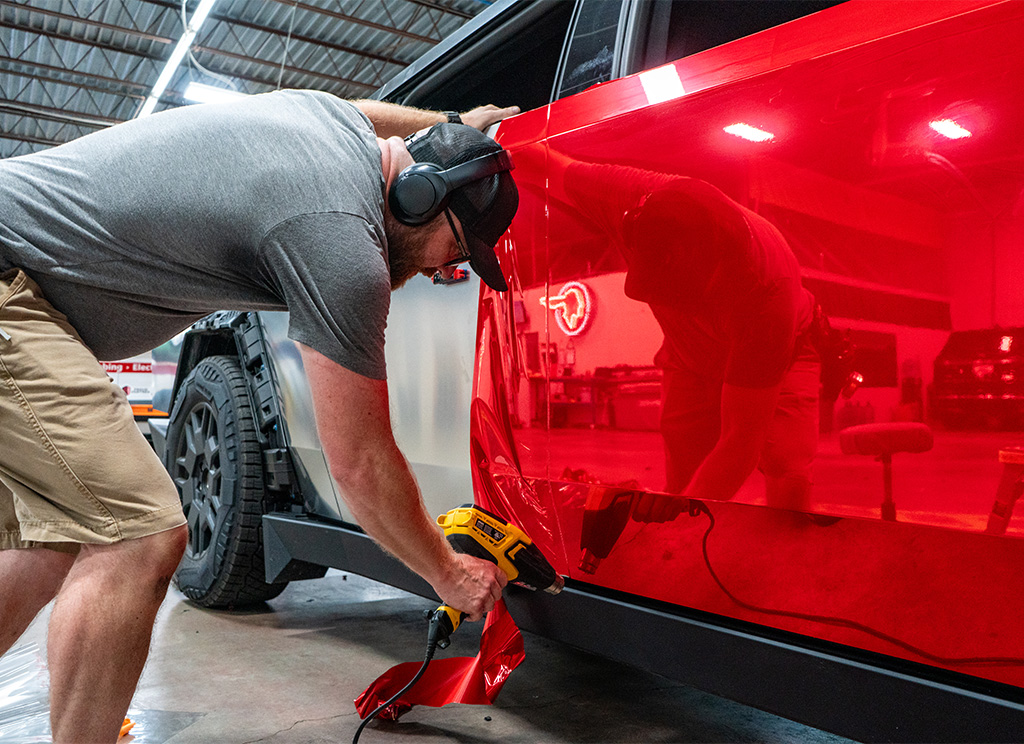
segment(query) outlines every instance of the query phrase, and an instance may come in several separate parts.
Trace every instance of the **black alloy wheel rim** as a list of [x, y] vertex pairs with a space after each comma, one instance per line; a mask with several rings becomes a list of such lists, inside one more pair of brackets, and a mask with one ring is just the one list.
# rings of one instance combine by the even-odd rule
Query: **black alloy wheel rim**
[[176, 464], [175, 483], [180, 491], [183, 508], [189, 528], [188, 557], [198, 560], [215, 542], [218, 522], [225, 507], [222, 491], [221, 446], [216, 411], [209, 402], [200, 402], [190, 411], [182, 433]]

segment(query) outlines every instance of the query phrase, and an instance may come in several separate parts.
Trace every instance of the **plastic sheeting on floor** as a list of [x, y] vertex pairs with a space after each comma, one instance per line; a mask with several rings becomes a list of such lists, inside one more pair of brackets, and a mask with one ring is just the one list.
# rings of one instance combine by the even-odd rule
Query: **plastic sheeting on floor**
[[13, 648], [0, 658], [0, 741], [15, 741], [25, 744], [43, 743], [51, 741], [49, 719], [48, 680], [41, 650], [34, 642]]

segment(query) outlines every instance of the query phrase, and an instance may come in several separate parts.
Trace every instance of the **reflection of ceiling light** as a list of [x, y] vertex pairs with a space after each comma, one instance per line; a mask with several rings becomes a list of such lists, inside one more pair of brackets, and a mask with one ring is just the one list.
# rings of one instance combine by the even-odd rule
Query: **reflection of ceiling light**
[[933, 130], [946, 137], [952, 139], [959, 139], [971, 137], [972, 133], [959, 125], [951, 119], [932, 120], [929, 125]]
[[674, 64], [670, 64], [640, 73], [639, 78], [649, 104], [659, 103], [683, 96], [685, 91]]
[[724, 127], [724, 131], [735, 136], [754, 142], [764, 142], [774, 140], [774, 134], [743, 123], [737, 123]]
[[247, 97], [245, 94], [224, 88], [194, 82], [190, 82], [183, 94], [185, 99], [200, 103], [209, 103], [224, 102], [241, 98]]

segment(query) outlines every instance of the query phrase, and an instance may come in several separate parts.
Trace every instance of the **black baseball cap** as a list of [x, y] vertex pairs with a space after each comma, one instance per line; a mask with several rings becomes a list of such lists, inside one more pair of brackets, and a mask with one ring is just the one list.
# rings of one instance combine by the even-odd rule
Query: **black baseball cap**
[[[457, 189], [451, 194], [448, 207], [460, 220], [470, 254], [470, 266], [488, 286], [497, 291], [507, 291], [508, 287], [493, 248], [509, 226], [516, 213], [519, 201], [518, 191], [510, 172], [503, 171]], [[407, 139], [408, 150], [416, 162], [430, 162], [446, 170], [491, 153], [503, 151], [501, 147], [492, 139], [473, 127], [460, 124], [442, 123], [433, 126], [427, 132]]]

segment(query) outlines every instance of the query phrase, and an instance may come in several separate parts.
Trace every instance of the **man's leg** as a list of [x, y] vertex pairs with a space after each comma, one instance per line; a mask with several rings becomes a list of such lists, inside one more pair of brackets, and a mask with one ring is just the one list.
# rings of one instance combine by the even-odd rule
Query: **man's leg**
[[115, 743], [148, 653], [153, 624], [171, 578], [187, 543], [187, 528], [183, 526], [145, 537], [103, 546], [84, 545], [62, 587], [50, 619], [48, 646], [51, 687], [51, 721], [55, 744], [95, 742]]
[[37, 285], [23, 272], [0, 273], [0, 322], [6, 333], [0, 341], [0, 475], [10, 498], [0, 499], [0, 548], [34, 548], [42, 544], [73, 544], [78, 554], [63, 583], [50, 619], [48, 648], [51, 680], [51, 717], [55, 742], [114, 743], [147, 654], [154, 618], [187, 542], [185, 520], [174, 484], [137, 426], [125, 393], [116, 387], [67, 319], [46, 301]]
[[44, 606], [56, 595], [75, 559], [73, 554], [58, 552], [43, 548], [0, 550], [0, 656], [9, 650]]
[[814, 351], [808, 346], [806, 353], [799, 357], [785, 377], [774, 418], [763, 449], [759, 466], [766, 477], [767, 505], [773, 508], [807, 512], [811, 510], [812, 470], [817, 448], [818, 424], [818, 392], [820, 384], [820, 364]]
[[666, 366], [663, 372], [660, 428], [665, 450], [666, 474], [666, 492], [681, 493], [689, 484], [694, 474], [714, 447], [720, 436], [721, 382], [714, 379], [703, 379], [693, 374]]

